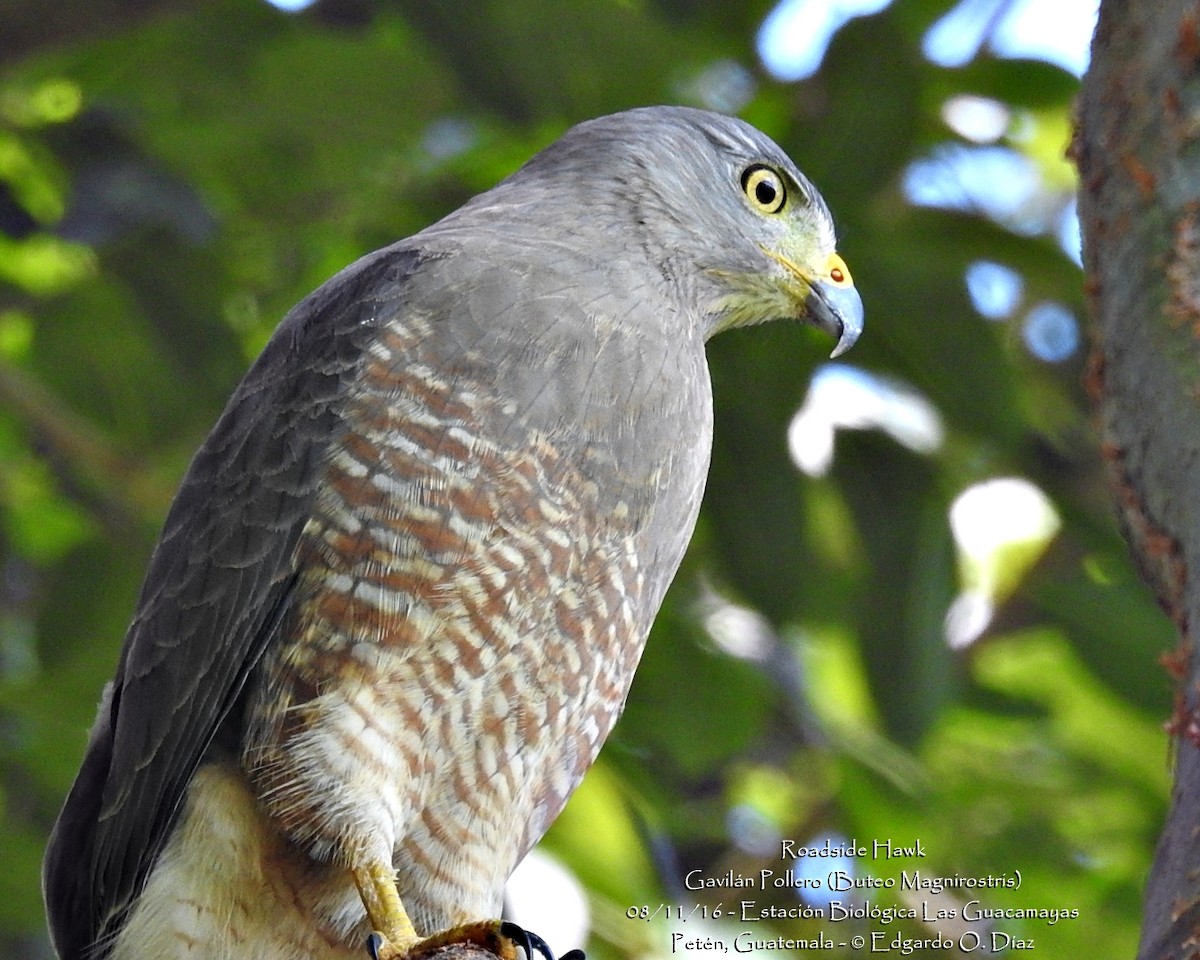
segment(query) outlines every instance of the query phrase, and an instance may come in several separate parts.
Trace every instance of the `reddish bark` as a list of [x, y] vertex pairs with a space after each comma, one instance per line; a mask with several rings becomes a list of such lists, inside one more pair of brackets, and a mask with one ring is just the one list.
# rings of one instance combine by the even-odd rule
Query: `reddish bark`
[[1200, 618], [1200, 108], [1200, 15], [1194, 0], [1167, 0], [1149, 5], [1138, 0], [1102, 0], [1091, 68], [1083, 84], [1074, 154], [1081, 176], [1080, 207], [1095, 347], [1089, 385], [1096, 401], [1118, 514], [1135, 557], [1181, 636], [1181, 648], [1169, 663], [1180, 685], [1175, 712], [1167, 726], [1176, 746], [1175, 784], [1171, 807], [1146, 888], [1140, 960], [1200, 957], [1200, 657], [1191, 655]]

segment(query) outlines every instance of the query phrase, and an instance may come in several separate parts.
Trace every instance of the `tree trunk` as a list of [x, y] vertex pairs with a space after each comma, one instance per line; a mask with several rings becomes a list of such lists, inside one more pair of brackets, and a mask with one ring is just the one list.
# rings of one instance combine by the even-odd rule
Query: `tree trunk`
[[1120, 520], [1139, 564], [1181, 636], [1180, 655], [1170, 661], [1182, 686], [1169, 729], [1176, 738], [1175, 782], [1171, 807], [1146, 888], [1139, 959], [1193, 956], [1200, 933], [1200, 657], [1192, 655], [1200, 612], [1200, 194], [1200, 5], [1194, 0], [1102, 0], [1090, 71], [1083, 83], [1074, 153], [1081, 174], [1080, 213], [1095, 344], [1091, 380]]

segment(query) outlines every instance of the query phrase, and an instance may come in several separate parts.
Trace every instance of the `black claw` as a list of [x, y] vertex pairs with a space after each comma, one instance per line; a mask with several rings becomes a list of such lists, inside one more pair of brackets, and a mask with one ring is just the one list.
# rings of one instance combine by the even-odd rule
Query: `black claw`
[[[555, 956], [546, 941], [539, 936], [510, 921], [503, 921], [499, 930], [501, 934], [514, 942], [524, 950], [527, 960], [533, 960], [535, 952], [539, 954], [547, 960], [556, 960]], [[582, 950], [572, 949], [557, 960], [585, 960], [585, 956]]]
[[369, 954], [372, 960], [379, 960], [379, 950], [383, 943], [383, 938], [381, 934], [374, 932], [368, 936], [366, 946]]
[[[535, 948], [531, 934], [523, 928], [510, 921], [505, 921], [501, 924], [500, 931], [501, 935], [511, 940], [523, 949], [527, 960], [532, 960]], [[546, 953], [548, 960], [555, 960], [547, 948]], [[543, 940], [541, 946], [545, 946]]]

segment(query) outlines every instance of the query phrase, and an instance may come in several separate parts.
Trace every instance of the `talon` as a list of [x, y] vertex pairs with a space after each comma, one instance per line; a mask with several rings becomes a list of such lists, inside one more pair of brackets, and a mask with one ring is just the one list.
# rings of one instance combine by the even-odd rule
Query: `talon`
[[[500, 934], [516, 944], [524, 950], [527, 960], [533, 960], [535, 953], [541, 954], [546, 960], [556, 960], [555, 955], [546, 941], [538, 935], [510, 921], [502, 921], [499, 927]], [[583, 951], [578, 949], [574, 949], [564, 954], [559, 960], [585, 960], [585, 955]]]
[[402, 955], [380, 932], [372, 932], [367, 939], [367, 950], [372, 960], [396, 960]]
[[[512, 941], [523, 949], [527, 960], [533, 960], [535, 946], [533, 942], [534, 936], [520, 926], [510, 921], [503, 921], [500, 925], [499, 931], [501, 935]], [[548, 960], [554, 960], [553, 956], [547, 951]], [[541, 940], [541, 946], [545, 948], [545, 943]]]

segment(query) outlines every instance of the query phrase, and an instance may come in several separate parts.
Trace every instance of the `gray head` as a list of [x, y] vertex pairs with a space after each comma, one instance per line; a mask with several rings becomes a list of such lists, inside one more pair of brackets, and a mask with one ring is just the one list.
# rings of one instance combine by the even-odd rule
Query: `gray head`
[[772, 140], [742, 120], [694, 108], [661, 106], [635, 109], [577, 124], [501, 184], [464, 207], [477, 217], [490, 207], [511, 223], [513, 216], [600, 258], [650, 260], [654, 268], [690, 295], [709, 336], [723, 329], [788, 318], [812, 323], [839, 339], [834, 356], [849, 350], [863, 329], [862, 305], [844, 261], [836, 254], [833, 219], [816, 189]]

